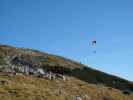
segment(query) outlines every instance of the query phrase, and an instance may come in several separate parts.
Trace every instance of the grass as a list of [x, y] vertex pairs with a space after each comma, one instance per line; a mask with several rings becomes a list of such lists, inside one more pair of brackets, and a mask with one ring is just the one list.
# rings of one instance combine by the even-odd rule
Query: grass
[[[131, 100], [131, 95], [127, 96], [125, 95], [120, 91], [116, 89], [111, 89], [111, 91], [108, 87], [95, 85], [93, 84], [89, 84], [85, 82], [72, 77], [67, 77], [67, 81], [57, 80], [49, 80], [38, 78], [31, 76], [25, 76], [21, 75], [13, 76], [4, 76], [0, 75], [0, 80], [4, 80], [8, 82], [8, 84], [2, 85], [0, 85], [0, 100], [75, 100], [73, 99], [77, 96], [82, 96], [80, 97], [84, 99], [82, 100], [86, 100], [84, 97], [84, 95], [86, 95], [94, 100], [103, 100], [103, 98], [110, 98], [112, 98], [107, 100], [127, 100], [130, 98]], [[10, 93], [13, 92], [14, 94]], [[61, 94], [60, 92], [61, 90]]]
[[[0, 75], [0, 80], [5, 80], [9, 84], [1, 85], [0, 86], [0, 100], [74, 100], [76, 96], [80, 96], [83, 100], [88, 100], [87, 97], [93, 100], [132, 100], [133, 96], [133, 93], [129, 95], [125, 95], [119, 90], [125, 89], [129, 89], [129, 88], [133, 89], [133, 85], [132, 83], [128, 81], [115, 76], [104, 73], [90, 68], [88, 68], [84, 65], [71, 60], [67, 59], [63, 57], [53, 55], [40, 52], [35, 50], [21, 49], [17, 49], [13, 47], [5, 46], [0, 46], [0, 66], [2, 66], [6, 63], [4, 59], [5, 57], [10, 56], [8, 57], [16, 56], [27, 61], [29, 61], [29, 63], [33, 63], [33, 58], [41, 59], [39, 63], [38, 61], [36, 62], [42, 65], [40, 66], [46, 69], [60, 72], [62, 71], [67, 77], [67, 81], [57, 80], [49, 80], [38, 78], [37, 77], [20, 75], [14, 76], [6, 76]], [[116, 81], [115, 85], [111, 82]], [[113, 89], [116, 88], [118, 89]]]

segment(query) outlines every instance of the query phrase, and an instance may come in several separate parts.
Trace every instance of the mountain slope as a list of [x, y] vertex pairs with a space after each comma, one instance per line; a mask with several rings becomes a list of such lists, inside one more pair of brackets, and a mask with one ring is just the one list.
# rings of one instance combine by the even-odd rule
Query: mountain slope
[[5, 98], [4, 100], [13, 100], [17, 99], [22, 100], [26, 98], [29, 100], [57, 100], [77, 100], [74, 98], [81, 98], [84, 100], [133, 100], [133, 83], [127, 80], [111, 75], [105, 73], [88, 67], [80, 63], [71, 60], [66, 58], [41, 52], [36, 50], [20, 48], [16, 48], [11, 46], [4, 45], [0, 45], [0, 72], [1, 70], [0, 81], [1, 85], [0, 86], [0, 97]]

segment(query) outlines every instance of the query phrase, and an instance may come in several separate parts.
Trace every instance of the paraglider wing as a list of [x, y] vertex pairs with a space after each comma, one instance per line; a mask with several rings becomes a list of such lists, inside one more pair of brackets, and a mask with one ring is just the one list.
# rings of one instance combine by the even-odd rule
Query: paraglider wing
[[93, 40], [92, 43], [92, 47], [95, 47], [96, 45], [96, 40]]
[[93, 53], [96, 53], [96, 50], [94, 49], [96, 46], [97, 41], [96, 40], [92, 40], [94, 41], [91, 41], [91, 46], [93, 49]]

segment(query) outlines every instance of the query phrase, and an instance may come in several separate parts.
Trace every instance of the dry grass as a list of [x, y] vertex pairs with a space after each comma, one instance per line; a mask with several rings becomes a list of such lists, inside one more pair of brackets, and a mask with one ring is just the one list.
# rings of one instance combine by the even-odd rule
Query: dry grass
[[[122, 88], [130, 88], [130, 85], [133, 90], [133, 84], [129, 85], [130, 82], [117, 77], [113, 76], [107, 74], [90, 68], [86, 69], [83, 69], [85, 66], [81, 64], [62, 57], [48, 54], [40, 52], [35, 50], [27, 49], [17, 49], [13, 47], [7, 46], [0, 46], [0, 65], [5, 64], [4, 59], [4, 58], [8, 56], [10, 57], [14, 56], [21, 57], [21, 58], [30, 62], [30, 60], [31, 62], [33, 57], [38, 57], [43, 56], [43, 57], [47, 56], [47, 59], [44, 59], [40, 61], [41, 65], [41, 67], [46, 68], [46, 67], [51, 68], [58, 67], [60, 71], [60, 69], [69, 71], [72, 73], [65, 73], [66, 76], [67, 74], [67, 81], [57, 80], [49, 80], [38, 78], [37, 77], [20, 75], [14, 76], [6, 76], [0, 75], [0, 80], [5, 80], [9, 84], [0, 85], [0, 100], [75, 100], [75, 96], [79, 96], [84, 100], [133, 100], [133, 94], [127, 95], [125, 95], [119, 90], [111, 88], [112, 87], [117, 88], [117, 87]], [[113, 80], [114, 80], [118, 81], [116, 85], [112, 84]], [[111, 86], [111, 87], [107, 87], [107, 86]]]
[[[99, 85], [89, 84], [85, 82], [79, 80], [72, 77], [67, 77], [67, 81], [57, 80], [49, 80], [38, 78], [32, 76], [28, 76], [18, 75], [16, 76], [0, 76], [0, 80], [4, 80], [8, 82], [8, 83], [4, 85], [0, 85], [0, 100], [75, 100], [74, 98], [77, 96], [79, 96], [84, 99], [82, 100], [87, 100], [85, 97], [86, 94], [88, 97], [89, 98], [93, 98], [90, 100], [103, 100], [103, 98], [106, 100], [133, 100], [131, 95], [127, 96], [123, 94], [122, 93], [121, 91], [114, 89], [109, 89], [109, 88], [102, 85]], [[109, 98], [111, 99], [106, 99]]]

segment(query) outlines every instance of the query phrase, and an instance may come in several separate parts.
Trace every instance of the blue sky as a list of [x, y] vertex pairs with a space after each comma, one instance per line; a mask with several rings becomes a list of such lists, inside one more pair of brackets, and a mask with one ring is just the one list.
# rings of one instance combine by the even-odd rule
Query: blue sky
[[[131, 0], [0, 0], [0, 43], [12, 45], [19, 47], [32, 48], [47, 52], [64, 56], [81, 62], [92, 67], [108, 73], [116, 75], [127, 79], [133, 81], [133, 44], [132, 46], [133, 40], [133, 1]], [[97, 39], [97, 44], [96, 48], [92, 48], [87, 44], [93, 39]], [[92, 53], [94, 49], [98, 52], [96, 54]]]

